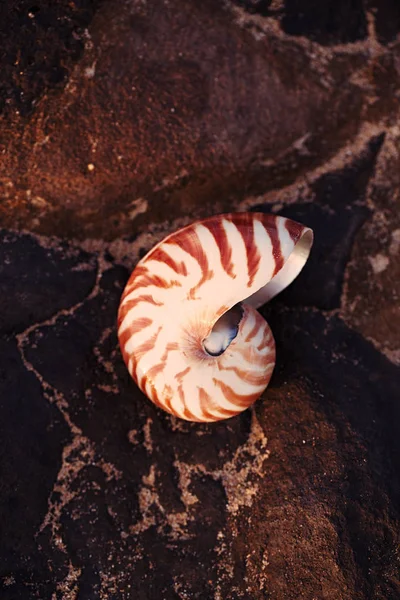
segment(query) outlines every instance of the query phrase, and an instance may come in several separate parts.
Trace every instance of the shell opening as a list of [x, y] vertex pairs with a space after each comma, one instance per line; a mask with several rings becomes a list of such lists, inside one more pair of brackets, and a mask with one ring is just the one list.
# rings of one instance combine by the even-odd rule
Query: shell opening
[[237, 304], [221, 316], [214, 325], [208, 337], [203, 342], [203, 346], [206, 352], [211, 356], [220, 356], [227, 348], [237, 335], [240, 321], [241, 321], [243, 315], [243, 311], [240, 304]]
[[307, 261], [313, 242], [313, 232], [310, 230], [306, 230], [297, 243], [283, 266], [273, 278], [263, 287], [245, 300], [245, 302], [255, 308], [258, 308], [267, 302], [278, 294], [293, 282], [296, 277], [297, 277]]

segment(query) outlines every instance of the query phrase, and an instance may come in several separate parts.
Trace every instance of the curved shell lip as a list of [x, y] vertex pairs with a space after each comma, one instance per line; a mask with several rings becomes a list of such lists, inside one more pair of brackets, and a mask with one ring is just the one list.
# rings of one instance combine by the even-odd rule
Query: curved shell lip
[[300, 224], [303, 229], [297, 242], [296, 242], [292, 251], [282, 266], [277, 272], [274, 277], [252, 295], [241, 301], [249, 304], [255, 308], [259, 308], [265, 304], [289, 286], [299, 275], [308, 260], [312, 247], [314, 239], [313, 231], [309, 228]]
[[[308, 260], [312, 247], [314, 239], [314, 235], [313, 230], [308, 227], [289, 218], [277, 215], [268, 215], [264, 213], [250, 212], [239, 212], [235, 213], [223, 213], [200, 219], [170, 234], [162, 240], [153, 248], [149, 252], [144, 258], [148, 257], [157, 247], [175, 235], [198, 224], [203, 224], [215, 219], [219, 219], [251, 216], [263, 220], [267, 217], [286, 222], [298, 227], [301, 232], [290, 254], [270, 281], [269, 281], [250, 296], [234, 300], [227, 305], [226, 309], [223, 313], [216, 316], [209, 330], [208, 335], [212, 332], [217, 322], [221, 319], [225, 317], [228, 312], [234, 309], [236, 305], [243, 304], [248, 304], [254, 308], [258, 309], [289, 286], [299, 275]], [[202, 344], [204, 348], [205, 339], [202, 339]]]

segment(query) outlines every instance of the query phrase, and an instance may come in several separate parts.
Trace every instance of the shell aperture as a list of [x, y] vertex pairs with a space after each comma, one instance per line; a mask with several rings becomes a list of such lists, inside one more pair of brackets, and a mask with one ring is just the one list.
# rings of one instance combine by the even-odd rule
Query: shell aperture
[[214, 325], [208, 337], [203, 341], [203, 345], [206, 351], [212, 356], [218, 356], [223, 353], [238, 333], [238, 327], [243, 314], [243, 312], [239, 304], [230, 309], [220, 317]]

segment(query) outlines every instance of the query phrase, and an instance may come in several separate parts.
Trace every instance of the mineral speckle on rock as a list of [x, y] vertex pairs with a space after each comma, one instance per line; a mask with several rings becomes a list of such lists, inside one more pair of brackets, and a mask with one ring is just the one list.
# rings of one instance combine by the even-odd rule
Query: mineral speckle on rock
[[[7, 0], [0, 7], [2, 62], [0, 78], [0, 450], [0, 597], [5, 600], [138, 600], [273, 600], [398, 600], [400, 596], [399, 563], [400, 451], [399, 232], [400, 147], [399, 108], [400, 15], [396, 1], [339, 2], [230, 0], [147, 2], [117, 0], [26, 3]], [[313, 227], [316, 245], [302, 274], [289, 289], [262, 309], [277, 341], [277, 365], [270, 387], [252, 409], [229, 421], [202, 425], [180, 421], [158, 410], [139, 392], [125, 368], [118, 348], [115, 322], [120, 295], [134, 265], [164, 235], [196, 218], [222, 210], [252, 210], [279, 213]]]

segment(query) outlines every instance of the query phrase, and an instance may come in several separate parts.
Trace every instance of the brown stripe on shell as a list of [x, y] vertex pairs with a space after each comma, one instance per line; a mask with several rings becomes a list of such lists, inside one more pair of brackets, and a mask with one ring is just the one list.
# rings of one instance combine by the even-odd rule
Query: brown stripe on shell
[[243, 347], [236, 345], [234, 350], [241, 355], [246, 361], [254, 366], [257, 366], [266, 368], [269, 364], [275, 362], [275, 357], [274, 353], [269, 354], [265, 356], [266, 355], [261, 355], [255, 352], [251, 346]]
[[177, 389], [179, 397], [183, 405], [184, 407], [185, 405], [185, 400], [184, 396], [182, 380], [179, 384]]
[[120, 306], [118, 311], [117, 322], [117, 329], [119, 330], [120, 327], [127, 313], [128, 312], [124, 310], [122, 306]]
[[136, 285], [136, 279], [140, 277], [148, 274], [148, 268], [144, 265], [137, 265], [133, 271], [127, 283], [123, 292], [121, 300], [122, 300], [135, 289]]
[[129, 358], [132, 359], [133, 369], [132, 369], [136, 376], [137, 381], [137, 366], [140, 359], [148, 352], [154, 349], [158, 336], [162, 329], [161, 326], [150, 338], [137, 347], [136, 347], [134, 351]]
[[142, 295], [138, 297], [128, 301], [123, 305], [121, 307], [118, 317], [118, 327], [120, 326], [127, 313], [134, 308], [139, 304], [145, 302], [160, 307], [164, 306], [164, 303], [156, 301], [151, 295]]
[[163, 402], [162, 407], [169, 413], [175, 415], [174, 410], [171, 405], [171, 404], [173, 397], [173, 393], [172, 389], [169, 385], [165, 385], [164, 389], [164, 393], [168, 394], [167, 395], [167, 396], [163, 398]]
[[123, 357], [124, 362], [128, 369], [129, 371], [129, 366], [130, 354], [126, 351], [125, 346], [126, 342], [120, 339], [119, 341], [120, 345], [120, 349]]
[[244, 343], [249, 343], [252, 339], [258, 332], [261, 326], [261, 325], [258, 319], [257, 319], [253, 327], [245, 338]]
[[226, 399], [239, 407], [246, 408], [252, 404], [259, 396], [261, 392], [256, 392], [252, 394], [244, 395], [238, 394], [229, 386], [223, 382], [213, 377], [213, 381], [216, 386], [220, 388]]
[[[200, 421], [202, 420], [192, 414], [188, 408], [185, 401], [185, 398], [183, 390], [183, 385], [181, 381], [178, 387], [178, 393], [181, 401], [183, 405], [183, 413], [182, 413], [186, 419], [198, 422], [202, 422]], [[175, 412], [174, 410], [174, 414], [176, 414]], [[175, 416], [179, 416], [181, 415], [177, 415]]]
[[142, 302], [146, 302], [155, 306], [162, 306], [165, 304], [162, 302], [156, 301], [153, 296], [149, 294], [145, 295], [138, 296], [137, 298], [130, 300], [129, 300], [123, 305], [122, 309], [126, 311], [127, 312], [133, 308], [138, 304]]
[[219, 249], [222, 267], [229, 276], [234, 279], [237, 275], [234, 272], [234, 265], [232, 259], [232, 247], [228, 237], [228, 235], [224, 227], [221, 219], [215, 220], [209, 223], [204, 223], [204, 225], [210, 232], [213, 236]]
[[257, 347], [257, 350], [261, 352], [263, 350], [268, 347], [271, 347], [272, 350], [275, 346], [275, 344], [273, 339], [272, 334], [268, 333], [270, 334], [266, 334], [264, 338]]
[[132, 335], [141, 331], [152, 324], [154, 320], [144, 317], [142, 317], [132, 322], [132, 324], [126, 328], [123, 332], [118, 334], [121, 347], [125, 346], [127, 342], [131, 337]]
[[200, 240], [194, 228], [194, 227], [183, 230], [179, 240], [180, 244], [180, 247], [197, 261], [203, 273], [209, 269], [208, 259], [206, 253]]
[[172, 342], [167, 344], [165, 348], [165, 352], [160, 359], [160, 362], [150, 368], [143, 376], [139, 383], [139, 387], [144, 390], [146, 381], [153, 379], [166, 367], [168, 354], [172, 350], [178, 350], [180, 345], [176, 342]]
[[123, 333], [119, 333], [118, 335], [119, 341], [120, 346], [122, 351], [124, 351], [125, 347], [126, 344], [132, 335], [132, 332], [130, 328], [127, 328]]
[[183, 286], [178, 280], [172, 280], [168, 281], [164, 278], [151, 272], [145, 264], [136, 267], [133, 272], [124, 291], [123, 298], [134, 290], [144, 287], [154, 285], [161, 288], [167, 289], [174, 286]]
[[166, 345], [165, 351], [162, 357], [161, 356], [161, 361], [166, 362], [169, 352], [178, 350], [179, 348], [179, 344], [176, 342], [171, 342]]
[[148, 385], [151, 389], [151, 396], [150, 398], [155, 405], [164, 410], [172, 414], [173, 412], [170, 406], [170, 404], [172, 397], [172, 389], [169, 385], [165, 385], [163, 391], [162, 398], [161, 400], [159, 396], [153, 382], [149, 381]]
[[190, 421], [195, 422], [201, 423], [204, 422], [202, 419], [196, 416], [192, 413], [186, 408], [185, 408], [182, 414], [183, 414], [186, 419]]
[[237, 366], [233, 366], [227, 367], [219, 366], [220, 370], [229, 371], [233, 372], [241, 379], [245, 382], [253, 386], [258, 387], [265, 383], [266, 377], [265, 372], [258, 373], [252, 373], [248, 370], [241, 369]]
[[[147, 394], [147, 392], [145, 392], [153, 403], [157, 406], [162, 409], [164, 409], [164, 405], [162, 401], [161, 401], [159, 397], [156, 389], [153, 383], [149, 381], [150, 393], [151, 394]], [[144, 387], [143, 390], [141, 391], [144, 391]]]
[[149, 271], [147, 266], [144, 264], [143, 264], [136, 266], [136, 267], [132, 273], [127, 285], [125, 289], [128, 293], [134, 289], [136, 280], [140, 278], [141, 277], [145, 277], [149, 275]]
[[181, 232], [179, 240], [181, 248], [197, 261], [200, 267], [202, 275], [198, 283], [194, 287], [189, 290], [187, 297], [189, 299], [195, 299], [195, 295], [197, 291], [206, 281], [211, 279], [214, 275], [213, 271], [209, 269], [209, 264], [207, 255], [199, 238], [194, 228], [190, 227]]
[[272, 245], [272, 251], [273, 257], [275, 261], [275, 268], [273, 272], [272, 277], [278, 273], [283, 266], [284, 260], [281, 249], [281, 244], [278, 230], [274, 227], [268, 227], [267, 231], [270, 237]]
[[214, 316], [215, 322], [232, 307], [229, 305], [223, 305], [223, 306], [216, 310], [216, 312]]
[[[201, 419], [193, 415], [189, 410], [186, 404], [183, 389], [183, 385], [182, 381], [185, 375], [192, 369], [189, 365], [187, 368], [180, 372], [176, 374], [175, 379], [179, 381], [179, 384], [177, 389], [179, 397], [183, 405], [183, 414], [187, 419], [198, 422], [201, 422]], [[181, 416], [176, 414], [172, 408], [172, 414], [175, 414], [177, 416]]]
[[246, 250], [247, 261], [248, 275], [249, 279], [247, 285], [249, 288], [253, 283], [254, 279], [257, 274], [259, 267], [261, 259], [261, 255], [255, 239], [254, 221], [252, 218], [247, 225], [246, 230], [246, 234], [250, 234], [249, 228], [251, 227], [251, 238], [247, 241], [245, 236], [242, 234]]
[[139, 383], [139, 387], [142, 389], [145, 389], [145, 385], [147, 381], [151, 381], [161, 372], [165, 369], [165, 361], [161, 361], [155, 365], [152, 366], [142, 377]]
[[139, 383], [138, 382], [139, 386], [143, 391], [145, 388], [146, 381], [150, 381], [156, 377], [160, 372], [165, 369], [167, 360], [168, 353], [173, 350], [179, 349], [178, 343], [174, 342], [167, 345], [164, 353], [160, 360], [160, 362], [150, 368], [142, 377]]
[[[199, 402], [202, 413], [207, 419], [211, 419], [215, 421], [220, 420], [222, 416], [228, 418], [237, 415], [240, 411], [229, 410], [218, 406], [212, 399], [210, 395], [201, 387], [199, 387]], [[208, 407], [216, 411], [217, 415], [209, 412]]]
[[182, 382], [183, 377], [190, 372], [191, 368], [190, 366], [189, 366], [184, 369], [184, 370], [177, 373], [175, 377], [178, 381]]
[[178, 394], [183, 405], [185, 408], [185, 399], [183, 389], [183, 385], [182, 381], [185, 375], [192, 369], [189, 365], [187, 368], [180, 372], [176, 374], [175, 378], [179, 383], [177, 390], [178, 390]]
[[198, 283], [193, 287], [190, 289], [187, 295], [187, 298], [191, 300], [197, 299], [196, 297], [196, 293], [201, 286], [207, 281], [213, 278], [215, 273], [211, 270], [207, 270], [209, 271], [204, 272], [202, 277]]
[[304, 230], [304, 226], [300, 224], [287, 219], [284, 224], [285, 227], [294, 243], [296, 244], [300, 238], [302, 233]]
[[155, 274], [149, 275], [144, 275], [139, 278], [139, 281], [135, 282], [134, 289], [138, 289], [148, 287], [153, 285], [160, 288], [167, 289], [175, 286], [178, 287], [182, 287], [182, 285], [179, 281], [175, 280], [170, 280], [168, 281], [164, 278], [160, 276]]
[[148, 258], [148, 260], [153, 260], [159, 262], [161, 262], [165, 264], [175, 271], [178, 275], [187, 276], [188, 273], [186, 265], [182, 260], [179, 264], [161, 247], [157, 247], [154, 251]]

